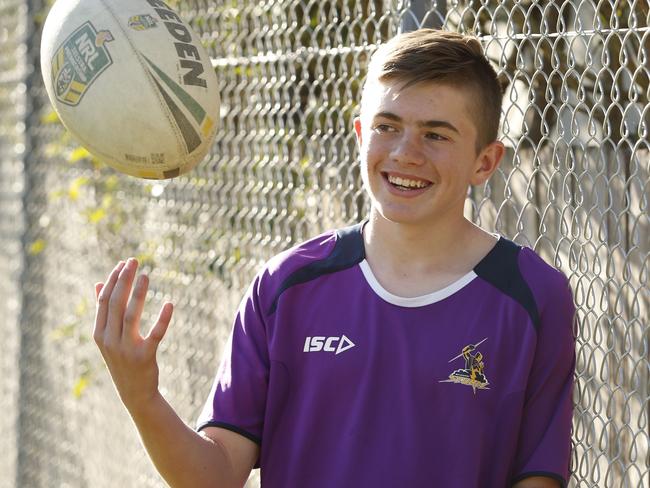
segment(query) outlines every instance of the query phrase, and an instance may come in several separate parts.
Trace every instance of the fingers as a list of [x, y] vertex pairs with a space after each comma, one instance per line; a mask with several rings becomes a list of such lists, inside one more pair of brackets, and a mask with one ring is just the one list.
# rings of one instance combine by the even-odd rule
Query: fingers
[[124, 316], [122, 336], [125, 337], [131, 337], [135, 339], [139, 336], [139, 328], [140, 320], [144, 307], [148, 286], [148, 277], [142, 273], [137, 279], [133, 293], [130, 300], [128, 302]]
[[130, 259], [125, 263], [119, 263], [110, 275], [105, 284], [97, 283], [94, 288], [97, 295], [97, 312], [94, 338], [120, 397], [129, 410], [150, 401], [158, 391], [158, 381], [159, 371], [156, 355], [158, 346], [165, 334], [171, 319], [173, 306], [168, 302], [162, 307], [157, 321], [145, 340], [138, 331], [148, 287], [148, 276], [141, 274], [133, 288], [133, 284], [138, 265], [136, 259]]
[[147, 336], [146, 340], [155, 350], [163, 338], [168, 328], [173, 312], [173, 306], [171, 302], [166, 302], [161, 309], [157, 320]]
[[108, 307], [108, 313], [106, 321], [106, 328], [104, 333], [105, 343], [112, 344], [116, 344], [121, 340], [125, 310], [128, 298], [131, 292], [133, 282], [138, 266], [138, 262], [133, 258], [129, 258], [120, 272], [117, 280], [110, 296]]
[[99, 283], [95, 285], [95, 289], [97, 298], [97, 302], [94, 332], [94, 336], [96, 340], [103, 334], [106, 326], [108, 311], [108, 306], [112, 291], [125, 264], [123, 261], [120, 261], [112, 271], [109, 276], [105, 284]]
[[[135, 259], [131, 258], [125, 263], [121, 261], [110, 274], [106, 283], [95, 283], [95, 291], [97, 299], [97, 306], [94, 335], [95, 341], [101, 346], [109, 347], [118, 345], [122, 339], [142, 339], [139, 332], [140, 321], [143, 311], [149, 283], [148, 277], [143, 274], [139, 276], [131, 293], [138, 265]], [[173, 305], [169, 302], [164, 304], [154, 325], [146, 338], [147, 346], [152, 348], [153, 353], [165, 335], [173, 313]]]
[[104, 285], [104, 283], [100, 282], [95, 284], [95, 294], [96, 300], [97, 300], [102, 289]]

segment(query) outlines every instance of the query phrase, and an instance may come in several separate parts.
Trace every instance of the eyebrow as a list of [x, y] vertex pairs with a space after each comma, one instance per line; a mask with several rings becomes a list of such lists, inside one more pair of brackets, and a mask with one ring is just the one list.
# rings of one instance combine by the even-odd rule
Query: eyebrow
[[[430, 128], [446, 128], [460, 134], [459, 130], [452, 124], [446, 121], [440, 120], [428, 120], [426, 121], [420, 122], [417, 124], [421, 127]], [[386, 118], [398, 122], [402, 122], [402, 118], [395, 114], [391, 112], [383, 111], [375, 114], [375, 118], [377, 117]]]

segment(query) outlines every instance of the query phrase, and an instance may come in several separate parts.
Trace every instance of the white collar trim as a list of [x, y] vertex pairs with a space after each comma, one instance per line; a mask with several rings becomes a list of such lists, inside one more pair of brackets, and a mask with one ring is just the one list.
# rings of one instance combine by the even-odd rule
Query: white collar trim
[[414, 308], [429, 305], [445, 299], [458, 291], [474, 280], [477, 276], [475, 272], [471, 271], [451, 284], [442, 289], [432, 293], [416, 297], [401, 297], [388, 292], [378, 281], [374, 275], [367, 261], [365, 259], [358, 264], [366, 280], [375, 293], [387, 302], [398, 306]]

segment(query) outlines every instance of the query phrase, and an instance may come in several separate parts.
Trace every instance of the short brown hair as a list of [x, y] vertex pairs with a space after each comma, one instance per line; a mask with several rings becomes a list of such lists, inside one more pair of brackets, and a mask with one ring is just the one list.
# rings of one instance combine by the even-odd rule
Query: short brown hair
[[404, 80], [402, 89], [423, 81], [433, 81], [460, 87], [467, 89], [476, 103], [471, 105], [477, 107], [476, 112], [472, 113], [477, 131], [477, 152], [496, 139], [500, 121], [503, 92], [499, 83], [496, 72], [484, 54], [481, 45], [476, 37], [435, 29], [421, 29], [411, 32], [400, 34], [381, 46], [372, 56], [362, 96], [362, 106], [369, 87], [375, 81]]

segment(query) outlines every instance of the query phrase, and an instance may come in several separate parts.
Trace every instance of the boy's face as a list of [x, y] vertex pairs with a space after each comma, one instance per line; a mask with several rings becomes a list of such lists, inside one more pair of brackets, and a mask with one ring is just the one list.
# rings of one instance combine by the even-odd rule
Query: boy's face
[[470, 115], [472, 99], [464, 90], [433, 82], [422, 82], [401, 90], [403, 82], [398, 79], [376, 83], [364, 99], [360, 118], [355, 120], [355, 129], [360, 149], [364, 185], [370, 196], [375, 210], [387, 219], [395, 222], [424, 225], [439, 222], [449, 222], [462, 218], [468, 186], [484, 183], [496, 168], [503, 153], [503, 145], [495, 141], [476, 154], [477, 129]]

